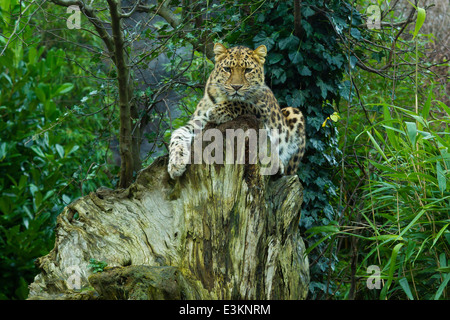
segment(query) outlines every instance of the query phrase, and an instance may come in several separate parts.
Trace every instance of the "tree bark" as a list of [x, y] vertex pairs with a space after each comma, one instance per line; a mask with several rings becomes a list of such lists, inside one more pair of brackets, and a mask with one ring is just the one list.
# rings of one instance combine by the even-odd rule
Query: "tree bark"
[[111, 27], [112, 35], [110, 35], [105, 27], [106, 22], [99, 19], [94, 8], [80, 0], [50, 0], [57, 5], [66, 7], [74, 5], [78, 6], [95, 28], [97, 33], [103, 41], [113, 62], [116, 67], [117, 73], [119, 100], [119, 117], [120, 121], [119, 136], [119, 149], [121, 162], [119, 187], [126, 188], [131, 184], [134, 173], [141, 169], [140, 150], [141, 136], [138, 130], [132, 130], [132, 120], [138, 118], [138, 113], [132, 101], [133, 89], [133, 83], [130, 78], [130, 68], [126, 53], [126, 45], [123, 36], [123, 32], [122, 19], [130, 15], [137, 7], [137, 2], [134, 9], [127, 14], [122, 14], [121, 0], [107, 0], [111, 21]]
[[301, 39], [302, 36], [301, 15], [301, 0], [294, 0], [294, 35]]
[[[55, 248], [47, 255], [36, 260], [36, 264], [41, 271], [30, 286], [29, 299], [305, 299], [308, 291], [309, 279], [309, 266], [304, 244], [298, 229], [303, 190], [297, 176], [262, 176], [259, 165], [217, 164], [190, 164], [184, 175], [177, 180], [170, 179], [167, 172], [167, 156], [159, 158], [150, 166], [140, 172], [135, 182], [127, 189], [112, 190], [101, 188], [67, 206], [57, 219]], [[224, 135], [227, 129], [259, 129], [259, 124], [254, 117], [243, 116], [217, 127]], [[107, 262], [107, 267], [101, 272], [95, 274], [89, 266], [91, 259]]]
[[129, 90], [130, 82], [130, 72], [125, 53], [124, 41], [122, 32], [121, 9], [120, 0], [107, 0], [111, 17], [111, 23], [114, 47], [114, 60], [117, 70], [119, 101], [120, 118], [119, 141], [119, 147], [121, 160], [120, 177], [119, 185], [122, 189], [128, 187], [132, 181], [134, 169], [131, 116]]

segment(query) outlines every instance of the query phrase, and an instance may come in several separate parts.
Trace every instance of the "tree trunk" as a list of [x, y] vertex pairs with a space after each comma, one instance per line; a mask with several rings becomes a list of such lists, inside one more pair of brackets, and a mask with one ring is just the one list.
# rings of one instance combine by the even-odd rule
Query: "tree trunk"
[[298, 37], [299, 38], [301, 38], [302, 34], [301, 17], [301, 0], [294, 0], [294, 35]]
[[131, 114], [129, 91], [130, 81], [130, 72], [126, 56], [124, 43], [122, 22], [120, 17], [121, 7], [120, 0], [107, 0], [110, 9], [112, 33], [114, 41], [114, 51], [115, 63], [117, 71], [119, 102], [120, 121], [119, 138], [119, 145], [121, 162], [119, 186], [122, 188], [128, 187], [132, 181], [134, 170], [133, 152]]
[[[167, 171], [167, 156], [159, 158], [150, 166], [140, 172], [135, 182], [127, 189], [112, 190], [101, 188], [67, 206], [59, 216], [57, 222], [55, 248], [47, 255], [36, 260], [36, 264], [41, 271], [30, 286], [29, 299], [305, 299], [308, 291], [309, 279], [309, 266], [304, 244], [298, 230], [303, 191], [297, 176], [261, 176], [259, 165], [208, 164], [189, 165], [184, 175], [177, 180], [170, 180]], [[259, 129], [259, 125], [254, 117], [243, 116], [217, 127], [224, 134], [226, 129], [249, 128]], [[90, 266], [90, 259], [107, 262], [107, 268], [95, 274]]]

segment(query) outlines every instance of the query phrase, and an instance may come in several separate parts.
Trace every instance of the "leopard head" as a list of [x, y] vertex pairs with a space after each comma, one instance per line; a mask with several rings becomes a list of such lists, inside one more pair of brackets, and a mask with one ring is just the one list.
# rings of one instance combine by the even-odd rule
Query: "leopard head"
[[265, 86], [264, 79], [264, 64], [267, 53], [266, 47], [263, 44], [254, 50], [241, 46], [233, 47], [228, 49], [220, 43], [216, 43], [214, 48], [215, 58], [215, 66], [208, 80], [207, 89], [208, 94], [213, 101], [251, 101], [260, 98], [258, 94], [261, 88]]

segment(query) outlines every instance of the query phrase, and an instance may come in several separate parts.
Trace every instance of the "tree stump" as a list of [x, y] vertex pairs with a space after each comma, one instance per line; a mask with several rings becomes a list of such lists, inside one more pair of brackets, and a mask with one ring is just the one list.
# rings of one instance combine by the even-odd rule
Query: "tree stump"
[[[167, 173], [167, 156], [156, 159], [154, 163], [140, 172], [135, 182], [128, 189], [114, 190], [102, 188], [69, 204], [57, 218], [55, 247], [49, 254], [36, 260], [36, 264], [41, 271], [30, 286], [29, 299], [306, 299], [309, 282], [309, 266], [304, 244], [298, 229], [303, 190], [297, 176], [261, 176], [259, 164], [190, 164], [183, 176], [173, 181]], [[247, 128], [259, 129], [259, 124], [254, 117], [242, 116], [217, 127], [224, 135], [226, 129]], [[108, 263], [102, 272], [93, 273], [91, 259]]]

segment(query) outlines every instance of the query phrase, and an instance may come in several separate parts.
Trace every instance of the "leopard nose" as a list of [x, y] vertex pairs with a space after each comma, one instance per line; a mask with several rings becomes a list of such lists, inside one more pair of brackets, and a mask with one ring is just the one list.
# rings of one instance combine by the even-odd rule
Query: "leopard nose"
[[244, 86], [242, 85], [231, 85], [232, 88], [237, 91]]

